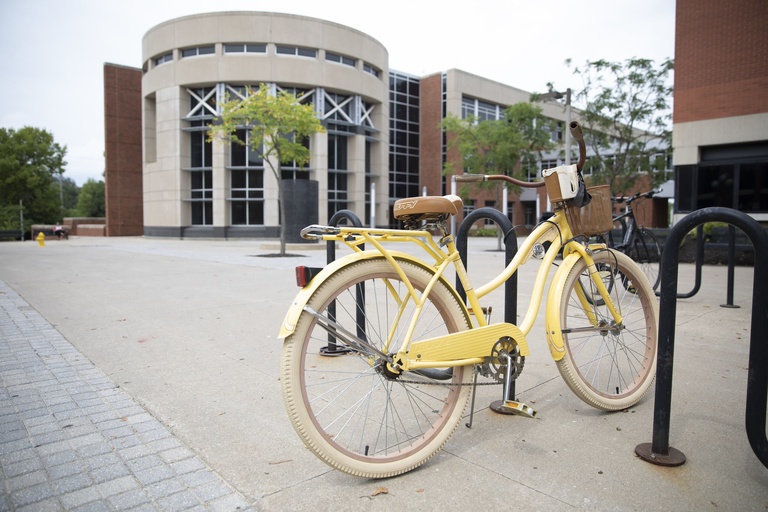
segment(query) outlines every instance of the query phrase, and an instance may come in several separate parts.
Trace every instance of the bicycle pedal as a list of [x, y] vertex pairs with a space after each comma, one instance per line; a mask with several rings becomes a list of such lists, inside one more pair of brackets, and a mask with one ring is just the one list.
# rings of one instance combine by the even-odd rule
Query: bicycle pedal
[[510, 400], [499, 400], [491, 403], [489, 407], [496, 413], [503, 414], [524, 416], [530, 418], [534, 418], [537, 413], [535, 410], [526, 404], [521, 402]]

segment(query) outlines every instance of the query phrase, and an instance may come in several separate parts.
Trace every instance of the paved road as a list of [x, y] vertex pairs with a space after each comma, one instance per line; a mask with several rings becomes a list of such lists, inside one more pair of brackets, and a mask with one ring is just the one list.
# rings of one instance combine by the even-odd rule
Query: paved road
[[[689, 458], [684, 466], [672, 470], [647, 464], [634, 456], [635, 445], [651, 440], [653, 396], [624, 413], [605, 414], [586, 407], [566, 388], [548, 355], [539, 320], [529, 340], [532, 353], [518, 382], [518, 394], [539, 410], [536, 419], [497, 416], [486, 405], [502, 397], [498, 386], [479, 389], [473, 429], [460, 428], [439, 456], [414, 472], [384, 481], [357, 479], [331, 470], [305, 449], [288, 422], [280, 396], [278, 370], [280, 343], [275, 337], [286, 306], [296, 292], [291, 271], [295, 264], [323, 265], [324, 251], [302, 250], [293, 258], [261, 257], [274, 252], [255, 241], [154, 240], [139, 238], [75, 238], [42, 246], [29, 242], [0, 244], [0, 457], [4, 488], [0, 510], [289, 510], [428, 510], [451, 507], [523, 508], [527, 510], [764, 510], [768, 505], [768, 472], [750, 450], [743, 428], [751, 296], [751, 268], [737, 268], [734, 310], [719, 307], [725, 300], [725, 268], [707, 267], [701, 293], [679, 304], [671, 442]], [[503, 256], [491, 240], [473, 240], [470, 245], [470, 276], [481, 283], [502, 266]], [[533, 275], [527, 270], [520, 275], [521, 312]], [[692, 267], [682, 265], [680, 290], [692, 287]], [[501, 311], [501, 297], [493, 297], [496, 311]]]

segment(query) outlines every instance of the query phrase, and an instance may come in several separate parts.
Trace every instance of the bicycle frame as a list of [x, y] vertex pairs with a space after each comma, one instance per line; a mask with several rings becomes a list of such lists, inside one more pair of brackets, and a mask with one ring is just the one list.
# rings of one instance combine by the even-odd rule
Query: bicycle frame
[[[446, 234], [437, 244], [430, 232], [349, 227], [312, 226], [304, 229], [319, 240], [345, 243], [354, 252], [328, 265], [299, 292], [284, 320], [279, 337], [283, 339], [292, 333], [303, 310], [315, 315], [329, 330], [341, 327], [305, 306], [315, 290], [339, 268], [361, 260], [384, 257], [407, 287], [407, 294], [401, 302], [401, 308], [409, 299], [416, 306], [417, 314], [411, 320], [400, 346], [392, 348], [396, 324], [391, 327], [385, 355], [369, 346], [367, 342], [346, 331], [341, 334], [357, 347], [366, 347], [379, 356], [384, 355], [392, 368], [397, 371], [408, 371], [426, 368], [442, 368], [483, 363], [500, 337], [508, 336], [515, 340], [523, 357], [531, 354], [526, 339], [538, 315], [550, 269], [559, 251], [563, 248], [563, 262], [556, 271], [548, 295], [546, 312], [547, 338], [552, 356], [557, 361], [565, 355], [557, 305], [558, 295], [570, 271], [580, 258], [585, 260], [596, 289], [605, 301], [617, 325], [622, 325], [622, 317], [614, 305], [591, 257], [591, 251], [605, 249], [605, 244], [584, 245], [573, 238], [562, 208], [554, 216], [538, 225], [526, 239], [513, 259], [497, 277], [475, 290], [471, 284], [452, 237]], [[440, 281], [456, 294], [444, 273], [452, 264], [465, 290], [468, 306], [464, 305], [466, 318], [474, 319], [471, 329], [425, 340], [410, 342], [420, 311], [434, 286]], [[519, 327], [509, 323], [489, 324], [481, 312], [480, 299], [497, 289], [531, 258], [535, 244], [551, 242], [538, 269], [528, 309]], [[400, 261], [407, 261], [425, 268], [433, 274], [431, 279], [421, 294], [411, 284], [401, 266]], [[385, 247], [390, 242], [416, 244], [435, 262], [430, 264], [412, 255]], [[577, 288], [577, 293], [586, 310], [590, 311], [586, 295]], [[360, 250], [362, 243], [375, 249]], [[597, 326], [597, 318], [590, 318], [592, 324]]]

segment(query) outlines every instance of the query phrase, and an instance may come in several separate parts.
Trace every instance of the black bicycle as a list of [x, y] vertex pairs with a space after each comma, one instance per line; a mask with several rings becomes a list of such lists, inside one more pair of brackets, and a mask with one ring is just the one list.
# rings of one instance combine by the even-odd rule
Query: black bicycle
[[659, 287], [660, 279], [661, 246], [653, 233], [642, 226], [638, 227], [632, 209], [632, 203], [639, 199], [653, 197], [657, 191], [652, 190], [644, 193], [637, 193], [628, 198], [621, 197], [613, 198], [613, 202], [620, 203], [626, 202], [626, 212], [613, 218], [614, 224], [619, 222], [622, 232], [622, 242], [617, 244], [613, 241], [613, 232], [608, 232], [607, 241], [608, 246], [616, 249], [626, 254], [639, 264], [655, 291]]

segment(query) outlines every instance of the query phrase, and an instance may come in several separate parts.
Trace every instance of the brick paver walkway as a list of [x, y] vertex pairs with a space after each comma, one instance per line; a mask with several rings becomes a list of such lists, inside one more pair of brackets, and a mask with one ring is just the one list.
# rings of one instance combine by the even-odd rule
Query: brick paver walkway
[[250, 510], [254, 506], [224, 481], [166, 428], [89, 361], [33, 308], [4, 282], [0, 280], [0, 472], [2, 479], [0, 490], [0, 511], [157, 511], [205, 510], [218, 511]]

